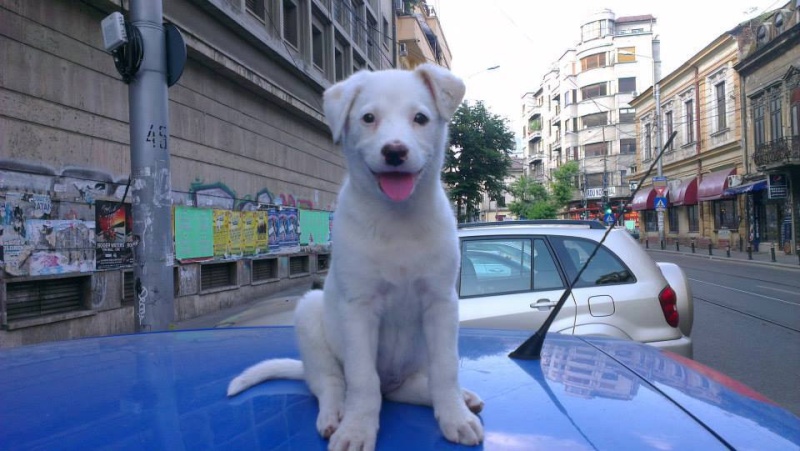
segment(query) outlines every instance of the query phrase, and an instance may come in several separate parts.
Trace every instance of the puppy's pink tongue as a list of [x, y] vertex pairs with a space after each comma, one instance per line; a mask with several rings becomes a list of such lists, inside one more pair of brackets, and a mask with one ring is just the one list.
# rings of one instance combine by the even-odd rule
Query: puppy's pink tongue
[[397, 172], [391, 172], [389, 173], [383, 173], [378, 175], [379, 184], [383, 192], [393, 201], [402, 201], [408, 198], [412, 193], [414, 186], [414, 178], [413, 174]]

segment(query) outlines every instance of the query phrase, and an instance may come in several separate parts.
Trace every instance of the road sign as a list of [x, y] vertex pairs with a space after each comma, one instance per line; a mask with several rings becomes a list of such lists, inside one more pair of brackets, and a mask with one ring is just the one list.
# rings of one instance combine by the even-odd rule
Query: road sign
[[667, 190], [667, 176], [654, 176], [652, 180], [653, 180], [653, 187], [656, 193], [657, 197], [664, 198]]
[[604, 217], [604, 222], [608, 225], [610, 225], [614, 223], [616, 219], [613, 213], [606, 213]]
[[666, 197], [656, 197], [654, 201], [654, 205], [656, 210], [658, 211], [662, 211], [666, 210], [667, 206], [667, 201]]

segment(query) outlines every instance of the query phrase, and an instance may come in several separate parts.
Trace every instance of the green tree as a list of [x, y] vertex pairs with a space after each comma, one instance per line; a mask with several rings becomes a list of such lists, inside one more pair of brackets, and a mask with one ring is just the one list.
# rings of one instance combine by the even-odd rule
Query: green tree
[[514, 199], [509, 206], [509, 210], [518, 217], [530, 219], [555, 219], [559, 211], [566, 207], [571, 199], [574, 186], [574, 180], [579, 170], [577, 162], [571, 161], [554, 171], [549, 189], [532, 178], [525, 176], [518, 179], [508, 188]]
[[[447, 151], [443, 173], [443, 181], [448, 187], [450, 199], [456, 204], [459, 222], [471, 221], [476, 215], [484, 191], [492, 198], [499, 198], [505, 190], [504, 180], [511, 165], [510, 154], [515, 145], [514, 136], [510, 130], [506, 120], [490, 112], [480, 100], [472, 106], [465, 100], [455, 113], [450, 125], [450, 147]], [[464, 208], [466, 213], [462, 214]]]

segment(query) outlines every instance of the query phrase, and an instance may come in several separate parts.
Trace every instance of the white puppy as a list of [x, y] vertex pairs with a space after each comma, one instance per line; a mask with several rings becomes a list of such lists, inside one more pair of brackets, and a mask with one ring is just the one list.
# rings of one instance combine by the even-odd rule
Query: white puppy
[[304, 378], [319, 401], [318, 431], [329, 440], [329, 450], [370, 450], [375, 448], [382, 397], [395, 401], [432, 406], [444, 437], [453, 442], [475, 446], [483, 440], [483, 427], [476, 414], [484, 404], [476, 395], [459, 387], [457, 341], [458, 309], [455, 285], [459, 264], [459, 249], [454, 216], [440, 180], [448, 134], [447, 125], [465, 94], [464, 82], [438, 66], [424, 64], [415, 70], [361, 71], [324, 92], [324, 112], [335, 142], [341, 141], [349, 175], [340, 191], [332, 229], [332, 264], [323, 291], [311, 291], [298, 302], [294, 321], [303, 362], [286, 359], [264, 361], [248, 369], [229, 384], [229, 397], [264, 380], [278, 378]]

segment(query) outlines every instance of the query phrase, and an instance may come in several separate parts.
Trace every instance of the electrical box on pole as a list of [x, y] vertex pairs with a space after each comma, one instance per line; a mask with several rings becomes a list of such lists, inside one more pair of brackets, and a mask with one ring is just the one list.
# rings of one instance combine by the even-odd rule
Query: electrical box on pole
[[181, 75], [186, 57], [185, 45], [176, 27], [163, 24], [163, 8], [161, 0], [130, 0], [129, 20], [120, 21], [121, 13], [113, 13], [103, 24], [106, 48], [114, 57], [115, 65], [129, 87], [130, 145], [131, 163], [131, 197], [133, 218], [135, 321], [137, 332], [167, 330], [174, 321], [174, 305], [172, 205], [169, 142], [168, 85], [174, 84]]

